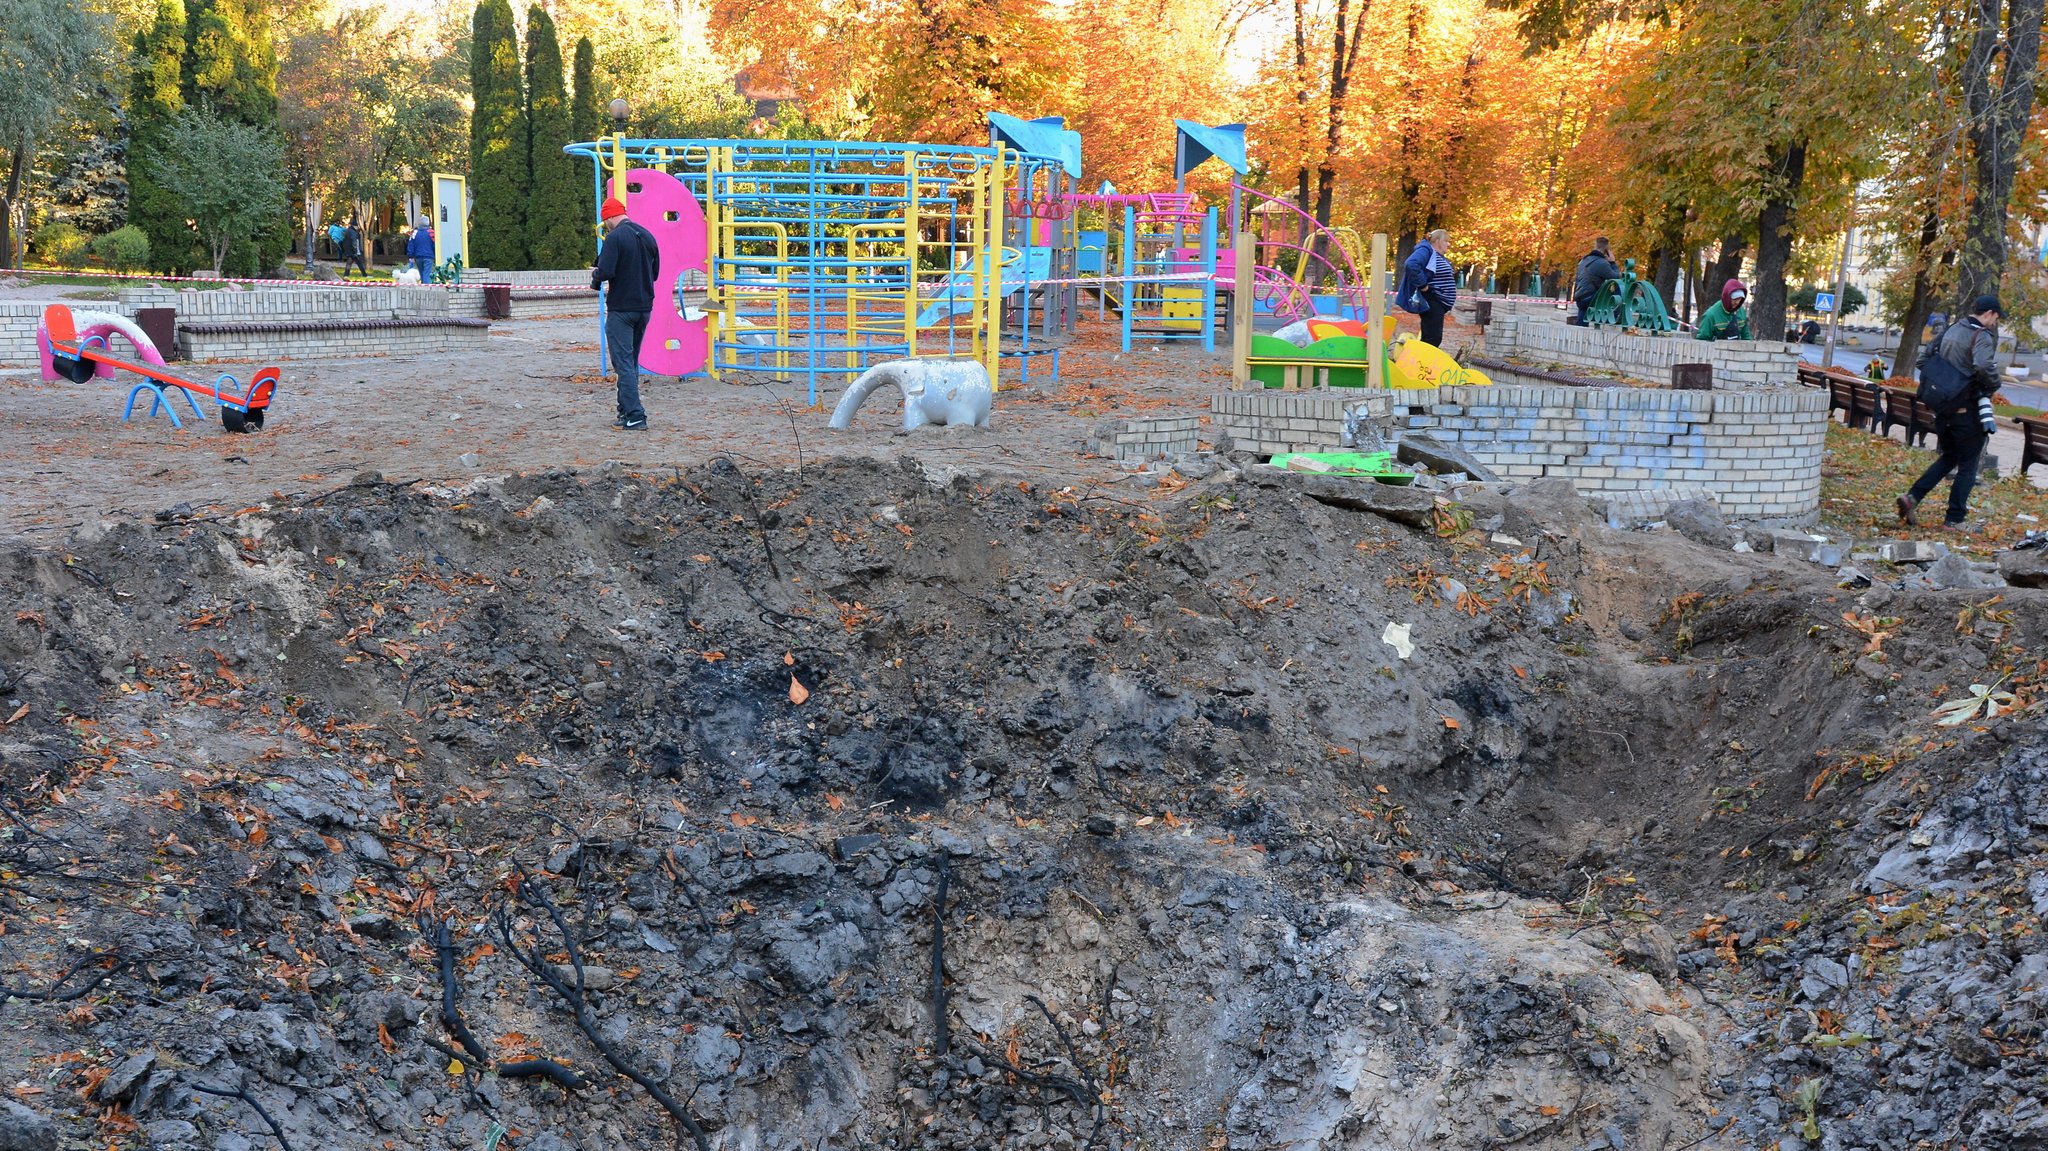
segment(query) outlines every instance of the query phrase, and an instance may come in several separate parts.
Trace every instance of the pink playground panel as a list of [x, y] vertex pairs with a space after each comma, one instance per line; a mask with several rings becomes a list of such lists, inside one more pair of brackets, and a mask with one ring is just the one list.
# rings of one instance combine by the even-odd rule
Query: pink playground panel
[[686, 320], [680, 311], [676, 286], [685, 271], [704, 271], [709, 250], [708, 228], [701, 207], [680, 180], [664, 171], [636, 168], [625, 175], [628, 218], [650, 230], [656, 241], [658, 257], [654, 306], [638, 359], [643, 369], [656, 374], [682, 376], [702, 369], [709, 358], [708, 320]]

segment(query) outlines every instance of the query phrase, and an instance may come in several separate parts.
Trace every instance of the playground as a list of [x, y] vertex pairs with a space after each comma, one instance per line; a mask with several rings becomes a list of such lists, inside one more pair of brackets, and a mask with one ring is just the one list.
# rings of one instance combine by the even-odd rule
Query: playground
[[[912, 442], [879, 398], [848, 433], [828, 429], [829, 409], [809, 407], [800, 384], [653, 378], [644, 384], [654, 420], [646, 437], [622, 442], [603, 425], [612, 385], [596, 375], [594, 332], [584, 316], [495, 323], [481, 354], [322, 359], [286, 364], [287, 381], [261, 434], [225, 435], [213, 414], [175, 434], [165, 419], [119, 419], [132, 378], [80, 384], [42, 382], [35, 367], [0, 370], [0, 498], [10, 530], [58, 535], [97, 518], [144, 518], [179, 504], [228, 512], [285, 494], [318, 492], [349, 483], [362, 471], [455, 486], [483, 475], [599, 466], [613, 459], [634, 468], [688, 467], [721, 455], [780, 469], [842, 453], [890, 458], [914, 447], [963, 466], [990, 465], [1123, 487], [1149, 486], [1161, 478], [1088, 456], [1085, 442], [1092, 427], [1116, 416], [1207, 412], [1213, 394], [1230, 386], [1228, 363], [1184, 344], [1122, 354], [1113, 326], [1085, 325], [1068, 351], [1059, 385], [1048, 379], [1000, 391], [989, 429], [926, 429]], [[431, 411], [419, 404], [422, 380], [436, 382]]]
[[[640, 353], [655, 418], [647, 440], [620, 445], [592, 425], [605, 403], [602, 331], [576, 299], [579, 273], [518, 273], [502, 283], [537, 300], [515, 319], [451, 319], [448, 303], [496, 284], [488, 269], [466, 269], [462, 289], [251, 284], [252, 292], [180, 292], [115, 285], [119, 295], [55, 288], [23, 293], [8, 332], [33, 313], [36, 369], [0, 367], [0, 388], [34, 399], [9, 405], [0, 427], [19, 448], [0, 461], [0, 491], [19, 530], [67, 531], [91, 516], [146, 515], [176, 505], [217, 508], [344, 484], [363, 472], [457, 484], [481, 474], [602, 465], [692, 464], [722, 454], [783, 468], [847, 451], [885, 456], [903, 447], [886, 415], [871, 411], [846, 432], [829, 429], [825, 413], [852, 377], [880, 362], [930, 357], [981, 364], [997, 386], [990, 428], [934, 430], [949, 457], [1145, 487], [1159, 478], [1090, 451], [1090, 431], [1105, 420], [1177, 413], [1207, 424], [1213, 395], [1236, 386], [1351, 390], [1381, 383], [1366, 362], [1377, 351], [1387, 374], [1413, 369], [1412, 317], [1387, 316], [1378, 341], [1364, 330], [1373, 307], [1352, 236], [1323, 229], [1296, 208], [1238, 182], [1248, 166], [1242, 126], [1176, 121], [1175, 187], [1159, 191], [1078, 190], [1082, 143], [1058, 121], [991, 115], [988, 147], [604, 138], [567, 149], [590, 164], [593, 201], [623, 185], [630, 213], [658, 237], [663, 300]], [[133, 319], [149, 304], [178, 308], [177, 346], [233, 338], [209, 365], [169, 363]], [[387, 355], [315, 329], [352, 326], [372, 337], [393, 326], [430, 325], [462, 334], [460, 350], [411, 349], [385, 331]], [[341, 320], [383, 292], [400, 319]], [[235, 356], [269, 354], [257, 403], [237, 380], [256, 371]], [[1476, 345], [1476, 333], [1454, 320], [1451, 350]], [[1206, 164], [1208, 196], [1187, 190]], [[221, 438], [205, 426], [257, 433]]]

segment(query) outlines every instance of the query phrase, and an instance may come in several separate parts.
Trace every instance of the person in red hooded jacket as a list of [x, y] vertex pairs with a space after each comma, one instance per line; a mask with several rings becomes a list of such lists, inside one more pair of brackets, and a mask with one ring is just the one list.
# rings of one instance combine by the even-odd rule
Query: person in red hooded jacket
[[1724, 285], [1720, 299], [1701, 316], [1695, 337], [1700, 340], [1751, 339], [1746, 303], [1748, 294], [1745, 285], [1738, 279], [1730, 279]]

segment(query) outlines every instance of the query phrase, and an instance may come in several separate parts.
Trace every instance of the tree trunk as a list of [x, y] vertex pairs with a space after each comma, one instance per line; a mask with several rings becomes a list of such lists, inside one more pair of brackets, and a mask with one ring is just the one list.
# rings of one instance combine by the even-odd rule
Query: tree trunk
[[[1305, 137], [1310, 128], [1309, 93], [1306, 87], [1308, 72], [1306, 16], [1306, 0], [1294, 0], [1294, 28], [1296, 95], [1300, 126]], [[1305, 154], [1297, 168], [1297, 205], [1304, 214], [1311, 210], [1312, 192], [1310, 171]], [[1308, 238], [1308, 229], [1305, 221], [1297, 221], [1297, 243], [1306, 245]]]
[[1797, 140], [1776, 153], [1771, 167], [1772, 189], [1758, 215], [1758, 240], [1755, 281], [1751, 286], [1751, 331], [1758, 340], [1778, 340], [1785, 331], [1787, 292], [1785, 272], [1795, 240], [1793, 217], [1798, 205], [1806, 160], [1806, 142]]
[[[13, 151], [4, 196], [0, 196], [0, 262], [12, 267], [25, 266], [25, 242], [21, 245], [23, 250], [17, 254], [14, 223], [20, 203], [21, 186], [34, 142], [25, 128], [18, 145]], [[25, 213], [20, 213], [25, 224]]]
[[1652, 252], [1652, 282], [1669, 311], [1676, 315], [1674, 298], [1681, 266], [1688, 254], [1684, 246], [1684, 227], [1687, 209], [1681, 204], [1670, 204], [1660, 222], [1658, 245]]
[[[2002, 0], [1973, 0], [1975, 28], [1964, 70], [1964, 91], [1975, 161], [1968, 225], [1960, 257], [1957, 300], [1964, 306], [1977, 295], [1998, 291], [2006, 260], [2006, 227], [2018, 157], [2025, 138], [2034, 101], [2044, 0], [2010, 0], [2003, 43], [1999, 36]], [[2002, 55], [2006, 66], [1996, 92], [1990, 86], [1992, 64]]]
[[[1921, 330], [1934, 310], [1935, 300], [1934, 294], [1935, 268], [1930, 263], [1928, 254], [1939, 236], [1940, 220], [1930, 203], [1923, 219], [1915, 255], [1915, 270], [1911, 295], [1901, 321], [1902, 333], [1895, 352], [1893, 368], [1893, 375], [1910, 375], [1919, 347]], [[1952, 253], [1943, 253], [1943, 264], [1952, 257]]]
[[1746, 245], [1745, 238], [1737, 233], [1722, 237], [1715, 260], [1709, 265], [1700, 286], [1699, 298], [1701, 313], [1717, 299], [1726, 280], [1739, 278]]
[[[1335, 164], [1340, 151], [1344, 111], [1348, 102], [1348, 91], [1360, 43], [1363, 19], [1370, 9], [1371, 0], [1336, 0], [1324, 151], [1317, 168], [1314, 216], [1323, 229], [1330, 226], [1337, 178]], [[1327, 260], [1326, 233], [1318, 231], [1307, 246]], [[1356, 16], [1348, 27], [1346, 21], [1355, 2]], [[1322, 277], [1319, 266], [1311, 270], [1318, 283]]]

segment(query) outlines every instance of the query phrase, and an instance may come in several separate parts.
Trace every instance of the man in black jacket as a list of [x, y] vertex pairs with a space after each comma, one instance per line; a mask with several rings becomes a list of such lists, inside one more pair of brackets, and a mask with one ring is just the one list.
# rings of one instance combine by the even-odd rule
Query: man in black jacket
[[1586, 312], [1600, 289], [1608, 280], [1620, 278], [1621, 272], [1610, 256], [1610, 241], [1602, 235], [1595, 240], [1591, 251], [1578, 262], [1575, 276], [1574, 299], [1578, 313], [1575, 321], [1580, 327], [1586, 324]]
[[1902, 524], [1915, 525], [1915, 510], [1949, 472], [1954, 471], [1944, 525], [1947, 530], [1967, 532], [1968, 498], [1975, 483], [1983, 450], [1995, 423], [1990, 399], [2000, 387], [1996, 329], [2004, 311], [1997, 295], [1977, 296], [1965, 320], [1949, 325], [1940, 338], [1925, 349], [1918, 363], [1924, 365], [1930, 356], [1939, 355], [1970, 380], [1970, 385], [1948, 409], [1936, 412], [1936, 430], [1939, 455], [1908, 492], [1895, 502]]
[[647, 419], [639, 393], [639, 354], [654, 302], [654, 288], [658, 267], [656, 240], [645, 228], [627, 218], [625, 205], [615, 197], [605, 199], [600, 215], [606, 233], [591, 280], [592, 289], [603, 289], [606, 314], [604, 329], [617, 382], [617, 416], [613, 425], [626, 430], [646, 430]]

